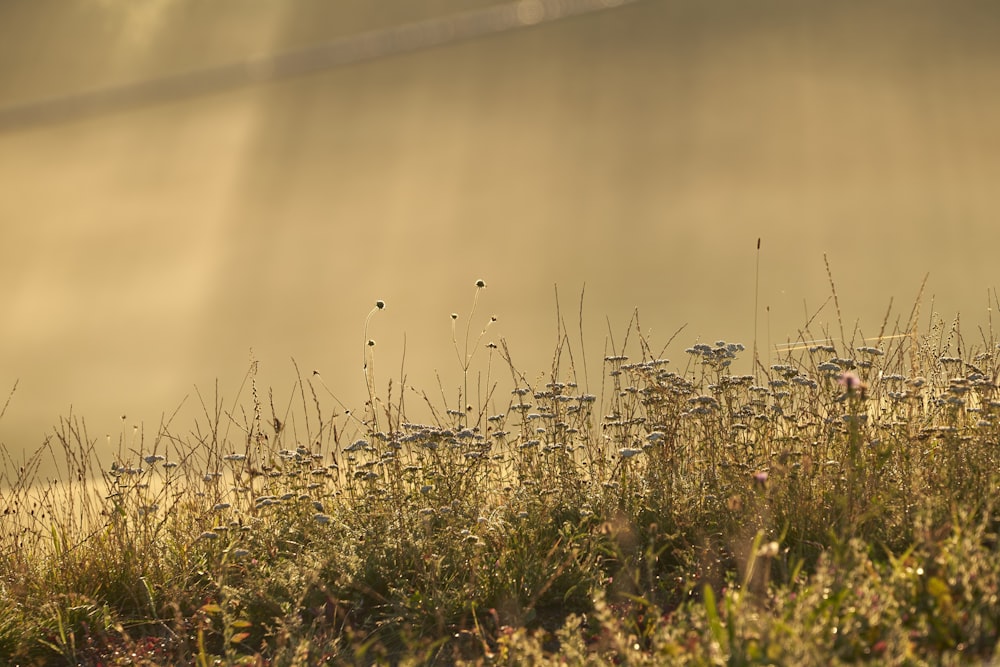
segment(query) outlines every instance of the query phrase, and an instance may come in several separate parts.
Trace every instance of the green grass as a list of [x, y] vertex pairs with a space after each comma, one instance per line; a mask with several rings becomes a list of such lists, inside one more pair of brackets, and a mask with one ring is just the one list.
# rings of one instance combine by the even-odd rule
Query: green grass
[[[298, 378], [292, 398], [282, 410], [259, 394], [252, 367], [236, 406], [202, 396], [203, 417], [183, 430], [166, 421], [152, 438], [123, 432], [113, 461], [100, 461], [80, 419], [67, 417], [46, 444], [21, 464], [6, 452], [0, 496], [0, 663], [24, 665], [589, 664], [954, 664], [994, 660], [1000, 631], [1000, 561], [996, 489], [1000, 470], [1000, 350], [989, 325], [967, 341], [958, 322], [920, 321], [917, 307], [903, 320], [887, 315], [876, 335], [803, 331], [756, 364], [741, 344], [697, 343], [668, 363], [631, 322], [625, 340], [610, 346], [597, 387], [588, 389], [582, 344], [574, 345], [562, 322], [551, 368], [534, 377], [517, 369], [504, 342], [489, 343], [490, 317], [480, 330], [476, 309], [483, 286], [478, 283], [468, 320], [454, 316], [453, 342], [463, 380], [458, 396], [436, 401], [397, 382], [379, 383], [369, 331], [382, 302], [366, 318], [363, 338], [368, 404], [356, 414], [345, 410], [318, 376]], [[62, 473], [55, 481], [39, 480], [40, 466], [54, 463]]]

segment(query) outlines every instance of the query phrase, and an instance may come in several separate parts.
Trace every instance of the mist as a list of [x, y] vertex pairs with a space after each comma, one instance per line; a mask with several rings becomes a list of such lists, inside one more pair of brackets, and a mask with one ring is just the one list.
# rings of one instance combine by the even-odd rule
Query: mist
[[[719, 339], [760, 346], [763, 364], [811, 318], [810, 330], [874, 338], [885, 321], [906, 323], [926, 275], [921, 318], [960, 319], [969, 342], [981, 342], [994, 298], [1000, 163], [1000, 12], [994, 3], [731, 2], [655, 1], [588, 3], [229, 1], [161, 0], [149, 3], [75, 0], [0, 4], [0, 304], [0, 393], [18, 384], [0, 424], [0, 441], [13, 456], [35, 450], [67, 414], [83, 417], [91, 440], [114, 442], [137, 426], [149, 438], [180, 405], [171, 427], [183, 433], [202, 412], [195, 388], [234, 401], [254, 361], [257, 385], [286, 404], [298, 374], [320, 373], [332, 408], [364, 411], [366, 340], [375, 339], [375, 379], [383, 392], [390, 377], [439, 398], [457, 403], [466, 326], [478, 346], [475, 375], [510, 373], [482, 347], [505, 339], [518, 367], [532, 378], [549, 370], [563, 317], [582, 377], [599, 387], [602, 358], [635, 322], [658, 349], [683, 327], [665, 354], [683, 368], [687, 345]], [[488, 30], [469, 18], [502, 7]], [[832, 270], [840, 314], [832, 301], [824, 254]], [[468, 323], [478, 278], [487, 284]], [[363, 324], [377, 299], [387, 308]]]

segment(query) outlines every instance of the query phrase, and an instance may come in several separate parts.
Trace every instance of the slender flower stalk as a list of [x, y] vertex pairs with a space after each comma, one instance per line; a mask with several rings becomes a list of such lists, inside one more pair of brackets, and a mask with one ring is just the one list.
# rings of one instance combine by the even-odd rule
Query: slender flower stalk
[[375, 340], [368, 338], [368, 329], [371, 319], [375, 313], [385, 308], [385, 302], [382, 300], [377, 300], [374, 307], [366, 317], [364, 327], [364, 336], [365, 344], [363, 358], [363, 366], [365, 373], [366, 387], [368, 392], [369, 402], [372, 412], [373, 426], [376, 432], [378, 432], [378, 418], [375, 393], [374, 360], [374, 352]]

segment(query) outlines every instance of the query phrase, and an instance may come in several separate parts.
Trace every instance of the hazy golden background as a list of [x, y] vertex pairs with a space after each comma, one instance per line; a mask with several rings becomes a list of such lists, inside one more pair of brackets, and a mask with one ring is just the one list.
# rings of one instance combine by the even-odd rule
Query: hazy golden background
[[[398, 373], [405, 335], [409, 382], [434, 391], [438, 369], [452, 398], [458, 365], [451, 345], [450, 312], [468, 313], [476, 278], [487, 280], [475, 329], [492, 313], [500, 318], [488, 338], [506, 337], [524, 371], [544, 371], [555, 341], [554, 284], [569, 324], [575, 326], [580, 289], [586, 283], [585, 325], [594, 383], [609, 321], [619, 337], [634, 307], [656, 343], [688, 324], [667, 356], [683, 362], [683, 348], [697, 340], [753, 342], [755, 240], [761, 236], [760, 343], [784, 341], [829, 294], [822, 256], [828, 252], [848, 328], [856, 317], [873, 336], [892, 297], [905, 318], [926, 272], [937, 311], [948, 320], [961, 310], [968, 338], [986, 317], [987, 291], [994, 286], [1000, 203], [1000, 6], [996, 3], [646, 0], [584, 15], [289, 77], [137, 105], [114, 103], [86, 112], [87, 91], [216, 67], [497, 4], [491, 1], [329, 0], [31, 0], [0, 3], [0, 391], [21, 382], [0, 427], [0, 439], [14, 455], [35, 448], [69, 407], [86, 419], [91, 438], [118, 437], [122, 413], [148, 433], [198, 385], [210, 395], [215, 378], [232, 398], [248, 366], [250, 348], [261, 363], [261, 380], [285, 398], [294, 380], [291, 356], [354, 407], [363, 400], [362, 325], [376, 298], [389, 304], [372, 322], [380, 384]], [[190, 398], [174, 427], [183, 434], [200, 411]], [[818, 320], [833, 323], [837, 315], [828, 307]]]

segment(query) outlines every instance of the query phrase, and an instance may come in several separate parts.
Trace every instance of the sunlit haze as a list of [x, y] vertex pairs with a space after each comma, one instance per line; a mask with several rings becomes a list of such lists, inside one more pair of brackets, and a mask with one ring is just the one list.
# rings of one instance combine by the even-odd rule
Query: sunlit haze
[[[364, 321], [378, 299], [388, 306], [369, 321], [379, 391], [402, 372], [413, 387], [455, 400], [461, 371], [451, 333], [454, 312], [461, 345], [477, 279], [485, 280], [471, 328], [473, 338], [496, 315], [480, 345], [505, 338], [520, 370], [535, 378], [549, 367], [557, 337], [556, 302], [577, 346], [581, 294], [589, 382], [597, 387], [609, 334], [620, 344], [634, 310], [656, 350], [686, 324], [664, 355], [683, 367], [687, 345], [721, 340], [753, 345], [756, 266], [759, 259], [757, 338], [764, 358], [819, 310], [811, 329], [839, 331], [824, 260], [828, 257], [846, 330], [875, 337], [889, 308], [905, 323], [926, 274], [922, 320], [936, 312], [950, 324], [960, 312], [964, 336], [975, 343], [987, 321], [1000, 235], [1000, 6], [995, 3], [645, 0], [615, 3], [457, 1], [195, 0], [34, 0], [0, 3], [0, 406], [18, 382], [0, 426], [0, 441], [14, 457], [36, 449], [62, 417], [79, 414], [100, 443], [138, 424], [147, 437], [183, 402], [172, 427], [183, 434], [202, 413], [193, 387], [234, 400], [253, 357], [259, 364], [258, 385], [284, 406], [296, 379], [293, 357], [304, 375], [317, 371], [343, 405], [360, 410], [365, 400]], [[470, 17], [502, 5], [515, 12], [488, 30]], [[485, 370], [485, 349], [473, 369]]]

